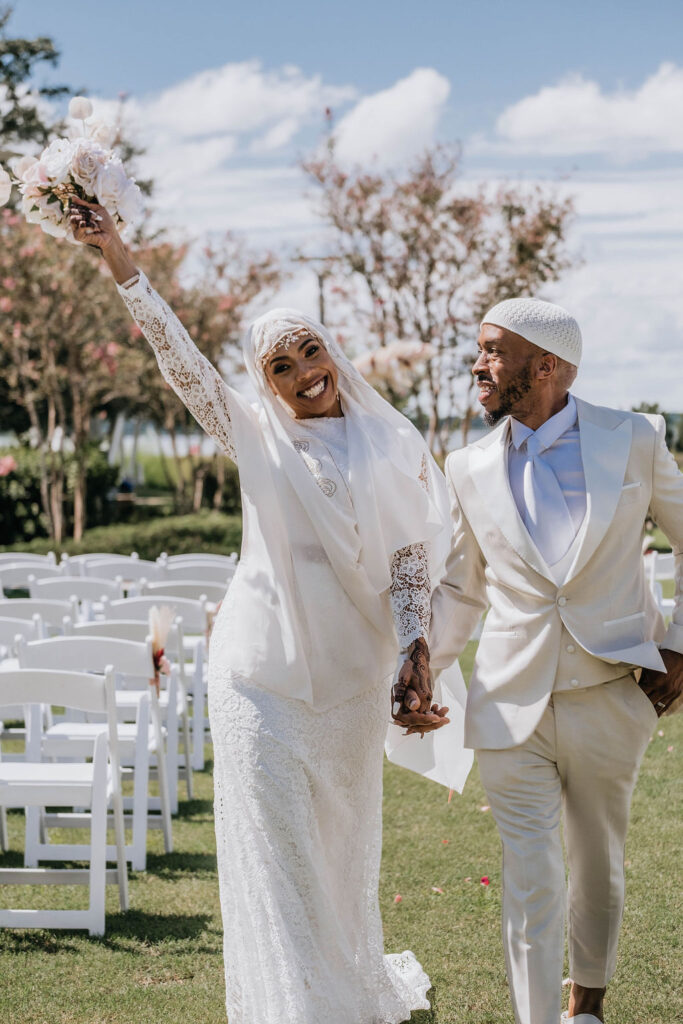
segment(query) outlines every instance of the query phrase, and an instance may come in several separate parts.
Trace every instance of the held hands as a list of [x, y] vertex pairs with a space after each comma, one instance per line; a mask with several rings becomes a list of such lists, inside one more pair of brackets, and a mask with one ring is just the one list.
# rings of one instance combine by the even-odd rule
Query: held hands
[[420, 638], [411, 645], [399, 670], [392, 691], [392, 717], [395, 724], [401, 727], [406, 727], [406, 735], [418, 733], [423, 737], [426, 732], [433, 731], [450, 722], [446, 716], [449, 709], [432, 702], [432, 689], [429, 665], [429, 651], [426, 641]]
[[659, 717], [666, 713], [675, 711], [683, 700], [683, 654], [671, 650], [663, 649], [659, 652], [667, 668], [663, 673], [644, 668], [638, 684], [652, 702]]

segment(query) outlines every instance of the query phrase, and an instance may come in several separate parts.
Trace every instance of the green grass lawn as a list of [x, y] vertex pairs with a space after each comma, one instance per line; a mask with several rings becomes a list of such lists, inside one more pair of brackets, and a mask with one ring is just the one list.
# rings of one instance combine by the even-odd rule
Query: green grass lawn
[[[196, 776], [196, 800], [181, 804], [181, 814], [174, 822], [175, 853], [163, 856], [160, 831], [151, 833], [147, 873], [131, 875], [131, 912], [118, 914], [115, 890], [108, 891], [107, 935], [94, 940], [79, 932], [0, 931], [0, 1020], [5, 1024], [219, 1024], [224, 1021], [222, 956], [212, 812], [210, 765]], [[462, 797], [455, 796], [449, 805], [445, 789], [394, 766], [386, 764], [383, 867], [380, 893], [387, 951], [414, 950], [431, 977], [433, 1010], [413, 1014], [412, 1024], [506, 1024], [512, 1023], [500, 941], [500, 851], [497, 835], [475, 767]], [[683, 1018], [683, 987], [681, 983], [680, 785], [683, 747], [683, 716], [662, 720], [646, 755], [634, 801], [627, 853], [628, 896], [617, 975], [609, 990], [607, 1024], [669, 1024]], [[0, 901], [3, 906], [64, 900], [65, 891], [52, 887], [44, 898], [39, 890], [0, 888]], [[13, 852], [0, 858], [0, 863], [20, 866], [23, 817], [13, 812], [10, 819]], [[65, 890], [74, 905], [83, 905], [86, 889]], [[484, 874], [490, 878], [488, 889], [479, 883]], [[472, 644], [465, 659], [470, 667]]]

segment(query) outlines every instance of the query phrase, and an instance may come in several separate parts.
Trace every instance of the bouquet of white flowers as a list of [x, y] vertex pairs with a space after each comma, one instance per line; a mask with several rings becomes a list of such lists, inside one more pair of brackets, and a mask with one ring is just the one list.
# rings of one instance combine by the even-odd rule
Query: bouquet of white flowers
[[[128, 176], [121, 160], [110, 148], [114, 134], [114, 127], [102, 122], [85, 123], [92, 118], [93, 109], [90, 100], [77, 96], [69, 103], [69, 116], [82, 124], [81, 134], [71, 138], [59, 138], [50, 143], [38, 158], [24, 156], [13, 166], [14, 182], [22, 195], [21, 208], [26, 221], [39, 224], [43, 231], [56, 237], [72, 238], [69, 220], [69, 200], [73, 196], [102, 205], [112, 216], [121, 232], [135, 224], [142, 212], [142, 195], [134, 179]], [[0, 168], [0, 206], [9, 200], [12, 181], [7, 172]]]

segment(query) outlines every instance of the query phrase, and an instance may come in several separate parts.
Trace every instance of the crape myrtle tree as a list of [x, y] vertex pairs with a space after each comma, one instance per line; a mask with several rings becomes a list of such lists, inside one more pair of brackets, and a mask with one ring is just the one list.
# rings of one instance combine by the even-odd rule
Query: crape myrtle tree
[[518, 295], [538, 295], [571, 264], [565, 239], [573, 210], [572, 203], [540, 188], [523, 188], [505, 184], [495, 187], [463, 187], [459, 180], [460, 151], [456, 146], [434, 146], [401, 173], [346, 167], [337, 162], [333, 137], [322, 154], [305, 161], [303, 167], [318, 187], [319, 211], [332, 230], [331, 269], [334, 290], [354, 306], [365, 335], [381, 348], [398, 341], [415, 341], [434, 348], [422, 382], [412, 390], [417, 421], [426, 427], [430, 448], [442, 455], [453, 426], [462, 425], [464, 442], [474, 412], [472, 390], [462, 386], [473, 362], [477, 326], [483, 313], [495, 302]]
[[[86, 480], [96, 418], [105, 418], [112, 425], [118, 411], [149, 420], [169, 433], [176, 464], [177, 505], [180, 510], [199, 509], [205, 475], [212, 467], [220, 489], [225, 481], [225, 459], [217, 457], [208, 463], [197, 456], [182, 460], [180, 435], [197, 429], [184, 407], [160, 375], [154, 355], [118, 295], [106, 267], [93, 251], [45, 235], [10, 209], [0, 212], [0, 355], [9, 399], [20, 415], [20, 426], [29, 428], [32, 442], [41, 458], [41, 499], [51, 535], [58, 543], [65, 535], [64, 502], [73, 503], [73, 537], [79, 540], [86, 526]], [[186, 253], [185, 247], [158, 240], [141, 244], [133, 254], [177, 312], [202, 352], [231, 376], [239, 362], [239, 340], [246, 311], [255, 297], [277, 286], [280, 274], [273, 256], [253, 257], [232, 235], [204, 250], [199, 284], [185, 284], [179, 275]], [[65, 458], [65, 437], [73, 448], [73, 457]]]

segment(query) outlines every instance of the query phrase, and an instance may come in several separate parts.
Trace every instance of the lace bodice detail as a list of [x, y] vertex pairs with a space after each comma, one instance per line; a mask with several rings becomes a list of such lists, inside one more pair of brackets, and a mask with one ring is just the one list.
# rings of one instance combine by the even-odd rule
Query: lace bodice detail
[[202, 355], [179, 320], [167, 304], [150, 285], [144, 274], [140, 274], [138, 281], [128, 287], [119, 287], [119, 293], [155, 353], [162, 375], [204, 430], [233, 461], [237, 461], [231, 423], [229, 403], [230, 390], [214, 366]]

